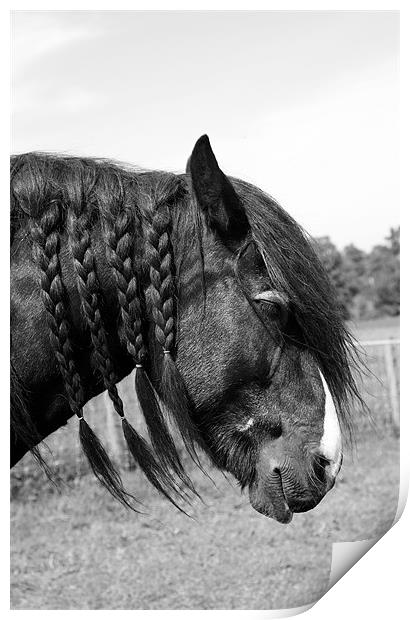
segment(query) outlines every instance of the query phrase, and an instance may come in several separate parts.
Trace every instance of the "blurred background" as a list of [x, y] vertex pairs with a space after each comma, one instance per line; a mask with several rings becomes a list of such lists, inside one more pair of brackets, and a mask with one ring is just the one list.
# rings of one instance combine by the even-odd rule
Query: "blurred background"
[[[300, 515], [286, 528], [254, 512], [232, 479], [211, 470], [212, 482], [187, 462], [205, 503], [195, 502], [188, 518], [166, 503], [130, 465], [120, 430], [105, 394], [88, 403], [86, 414], [124, 474], [125, 483], [143, 500], [145, 515], [129, 514], [112, 500], [92, 477], [79, 449], [75, 420], [49, 438], [41, 450], [63, 483], [56, 489], [28, 454], [11, 473], [12, 608], [167, 609], [267, 609], [299, 606], [317, 599], [327, 589], [332, 542], [376, 537], [387, 530], [395, 515], [399, 485], [399, 263], [400, 243], [398, 187], [398, 14], [394, 12], [22, 12], [14, 13], [12, 21], [12, 152], [39, 150], [112, 158], [151, 168], [182, 171], [198, 136], [207, 132], [224, 172], [246, 179], [270, 193], [309, 232], [337, 290], [346, 321], [358, 341], [369, 370], [359, 382], [373, 419], [357, 416], [357, 444], [345, 461], [337, 486], [314, 511]], [[128, 414], [143, 433], [131, 375], [120, 384]]]

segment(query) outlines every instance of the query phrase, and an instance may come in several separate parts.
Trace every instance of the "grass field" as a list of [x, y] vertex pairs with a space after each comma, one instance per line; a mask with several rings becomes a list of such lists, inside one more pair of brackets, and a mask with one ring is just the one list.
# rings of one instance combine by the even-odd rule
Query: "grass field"
[[[144, 503], [146, 515], [136, 515], [126, 511], [111, 499], [90, 474], [80, 475], [86, 470], [82, 461], [76, 464], [61, 457], [56, 445], [64, 438], [66, 450], [74, 430], [70, 426], [49, 442], [56, 450], [55, 461], [61, 474], [68, 482], [59, 494], [32, 465], [29, 455], [12, 473], [11, 531], [11, 608], [16, 609], [267, 609], [298, 606], [317, 600], [326, 590], [330, 568], [332, 543], [365, 539], [381, 535], [390, 527], [396, 511], [399, 486], [399, 443], [388, 424], [389, 415], [381, 415], [376, 432], [369, 427], [359, 435], [356, 453], [346, 456], [337, 484], [315, 510], [295, 516], [290, 526], [283, 526], [258, 514], [251, 508], [246, 494], [242, 495], [233, 480], [213, 471], [216, 487], [195, 469], [193, 475], [204, 501], [193, 504], [192, 520], [179, 513], [142, 480], [137, 472], [124, 472], [125, 482]], [[356, 333], [361, 340], [399, 336], [397, 320], [376, 323], [372, 333], [370, 324], [358, 326]], [[379, 399], [386, 409], [389, 400]], [[379, 381], [373, 389], [383, 390]]]

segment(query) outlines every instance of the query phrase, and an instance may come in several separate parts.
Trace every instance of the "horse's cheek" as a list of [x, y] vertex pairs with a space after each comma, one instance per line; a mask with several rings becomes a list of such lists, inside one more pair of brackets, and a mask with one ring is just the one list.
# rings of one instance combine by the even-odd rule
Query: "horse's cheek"
[[201, 311], [192, 306], [185, 311], [179, 323], [177, 356], [177, 365], [185, 381], [188, 391], [196, 406], [202, 406], [205, 400], [213, 401], [216, 394], [220, 394], [223, 390], [224, 375], [223, 370], [226, 365], [226, 358], [228, 354], [226, 336], [222, 323], [214, 323], [210, 324], [209, 320], [201, 320]]

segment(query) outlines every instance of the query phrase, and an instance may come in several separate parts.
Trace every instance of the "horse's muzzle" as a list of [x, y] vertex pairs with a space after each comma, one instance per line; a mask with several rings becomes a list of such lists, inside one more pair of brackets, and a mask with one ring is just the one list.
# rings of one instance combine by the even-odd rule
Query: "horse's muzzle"
[[272, 455], [269, 449], [264, 449], [261, 454], [258, 465], [256, 478], [249, 490], [250, 501], [253, 508], [259, 512], [282, 523], [290, 523], [294, 513], [306, 512], [316, 507], [326, 494], [334, 485], [336, 477], [341, 465], [341, 459], [337, 470], [327, 460], [316, 453], [312, 454], [310, 462], [305, 463], [288, 458], [284, 458], [279, 460]]
[[268, 517], [276, 519], [278, 522], [286, 524], [292, 520], [293, 512], [290, 507], [284, 493], [280, 471], [277, 467], [270, 477], [265, 481], [263, 485], [255, 484], [250, 487], [249, 492], [250, 501], [252, 506], [255, 510]]

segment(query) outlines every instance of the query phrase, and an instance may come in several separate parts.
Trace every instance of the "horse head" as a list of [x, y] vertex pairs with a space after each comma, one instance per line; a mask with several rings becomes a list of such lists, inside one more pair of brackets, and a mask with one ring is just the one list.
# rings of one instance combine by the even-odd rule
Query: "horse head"
[[[200, 446], [216, 466], [233, 474], [243, 488], [248, 488], [251, 504], [257, 511], [286, 524], [295, 512], [310, 510], [331, 490], [342, 462], [342, 434], [351, 435], [351, 400], [359, 397], [352, 373], [353, 342], [346, 331], [332, 286], [308, 238], [294, 220], [270, 197], [247, 182], [227, 177], [219, 167], [206, 135], [197, 141], [184, 174], [135, 172], [92, 160], [29, 156], [14, 160], [12, 176], [12, 214], [15, 218], [12, 289], [15, 374], [37, 395], [27, 412], [31, 422], [17, 421], [14, 431], [19, 442], [31, 448], [74, 413], [79, 417], [81, 442], [97, 478], [127, 506], [131, 500], [98, 440], [84, 419], [82, 406], [92, 396], [106, 389], [121, 420], [130, 451], [152, 484], [170, 499], [181, 493], [178, 480], [194, 491], [169, 431], [163, 409], [169, 410], [194, 461]], [[152, 442], [148, 444], [128, 422], [115, 384], [135, 367], [137, 393]], [[38, 433], [30, 446], [28, 440], [33, 419]]]
[[[216, 464], [232, 473], [243, 487], [249, 487], [251, 505], [261, 513], [283, 522], [289, 521], [293, 513], [312, 509], [333, 485], [342, 461], [342, 440], [337, 408], [325, 378], [328, 374], [335, 388], [336, 358], [344, 355], [343, 347], [346, 339], [332, 290], [318, 260], [298, 227], [274, 202], [256, 188], [225, 176], [218, 165], [206, 135], [198, 141], [188, 162], [187, 177], [191, 199], [199, 205], [204, 224], [202, 240], [203, 266], [196, 262], [196, 273], [191, 260], [185, 270], [183, 259], [179, 266], [179, 329], [177, 362], [194, 405], [194, 419], [208, 453]], [[204, 272], [206, 298], [201, 290], [201, 268]], [[343, 374], [347, 374], [347, 360], [343, 360]]]

